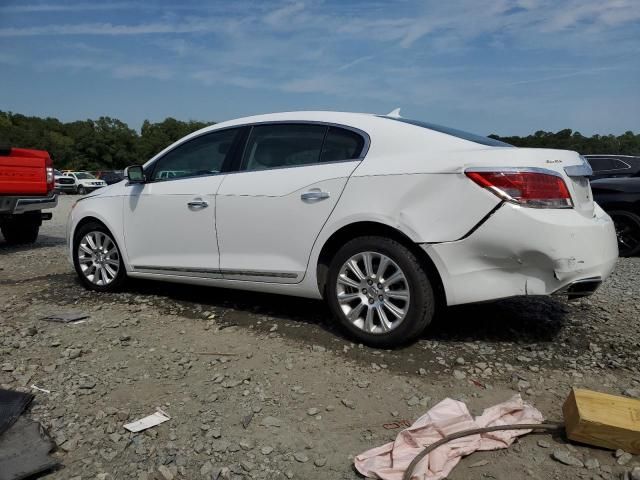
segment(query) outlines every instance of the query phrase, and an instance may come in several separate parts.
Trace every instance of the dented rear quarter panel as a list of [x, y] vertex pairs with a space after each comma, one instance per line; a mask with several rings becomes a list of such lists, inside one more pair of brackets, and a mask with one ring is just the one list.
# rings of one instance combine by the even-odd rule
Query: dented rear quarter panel
[[331, 234], [346, 225], [362, 221], [371, 221], [381, 223], [401, 231], [416, 243], [430, 243], [457, 240], [465, 235], [494, 208], [500, 203], [500, 199], [472, 182], [463, 173], [449, 174], [407, 174], [360, 176], [351, 176], [341, 197], [325, 228]]
[[463, 240], [422, 246], [434, 261], [441, 275], [447, 294], [447, 304], [454, 305], [522, 295], [549, 295], [575, 280], [593, 277], [607, 278], [616, 264], [618, 253], [616, 237], [611, 219], [601, 208], [596, 206], [594, 218], [588, 219], [571, 210], [531, 209], [505, 203], [475, 232]]

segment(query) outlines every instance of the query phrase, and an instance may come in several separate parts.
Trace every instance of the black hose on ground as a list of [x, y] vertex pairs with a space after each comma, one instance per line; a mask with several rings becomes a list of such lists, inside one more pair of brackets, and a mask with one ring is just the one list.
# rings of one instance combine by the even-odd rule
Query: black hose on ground
[[453, 440], [467, 436], [498, 431], [511, 430], [541, 430], [555, 432], [564, 431], [564, 424], [560, 423], [547, 423], [543, 424], [518, 424], [494, 426], [466, 430], [453, 433], [434, 443], [428, 446], [417, 455], [411, 462], [403, 475], [402, 480], [411, 480], [416, 465], [428, 454], [439, 447]]

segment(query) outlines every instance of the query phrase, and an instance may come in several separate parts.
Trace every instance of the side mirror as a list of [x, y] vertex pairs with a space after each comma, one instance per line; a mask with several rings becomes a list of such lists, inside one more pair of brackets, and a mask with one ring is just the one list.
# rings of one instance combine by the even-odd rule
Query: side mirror
[[145, 183], [146, 179], [144, 174], [143, 167], [139, 165], [133, 165], [135, 166], [130, 166], [125, 169], [124, 174], [130, 184], [134, 184]]

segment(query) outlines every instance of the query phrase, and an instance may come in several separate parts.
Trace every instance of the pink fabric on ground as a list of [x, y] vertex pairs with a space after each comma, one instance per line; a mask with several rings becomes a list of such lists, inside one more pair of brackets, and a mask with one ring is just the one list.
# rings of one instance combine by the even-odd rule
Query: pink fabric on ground
[[[394, 442], [369, 450], [355, 457], [354, 464], [359, 472], [369, 478], [385, 480], [401, 480], [406, 469], [414, 457], [426, 447], [452, 433], [465, 430], [496, 425], [542, 423], [544, 417], [537, 409], [525, 403], [519, 395], [515, 395], [509, 400], [484, 410], [483, 414], [473, 419], [464, 403], [447, 398], [433, 407], [410, 427], [400, 432]], [[454, 440], [436, 449], [419, 462], [414, 471], [412, 480], [443, 480], [453, 469], [461, 458], [478, 450], [493, 450], [505, 448], [512, 444], [516, 437], [530, 432], [530, 430], [509, 430], [465, 437]]]

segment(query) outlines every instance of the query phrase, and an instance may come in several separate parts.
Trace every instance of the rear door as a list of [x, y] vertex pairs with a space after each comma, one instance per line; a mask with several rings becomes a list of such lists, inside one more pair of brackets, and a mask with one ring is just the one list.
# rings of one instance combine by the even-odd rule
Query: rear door
[[302, 280], [313, 243], [336, 204], [349, 177], [360, 161], [368, 141], [364, 134], [348, 129], [321, 124], [276, 123], [251, 126], [239, 172], [227, 175], [217, 195], [217, 215], [216, 222], [220, 252], [220, 266], [224, 278], [231, 279], [286, 283], [296, 283]]
[[161, 157], [147, 170], [148, 180], [145, 184], [130, 185], [131, 192], [124, 204], [124, 235], [129, 261], [135, 271], [154, 273], [210, 277], [219, 277], [219, 256], [215, 227], [215, 196], [224, 177], [222, 170], [233, 153], [240, 129], [234, 128], [207, 133], [182, 143]]

